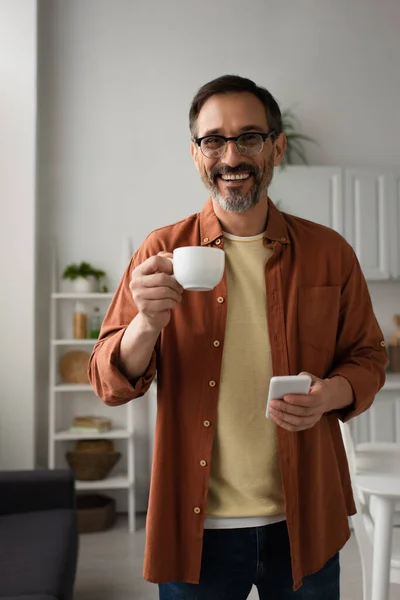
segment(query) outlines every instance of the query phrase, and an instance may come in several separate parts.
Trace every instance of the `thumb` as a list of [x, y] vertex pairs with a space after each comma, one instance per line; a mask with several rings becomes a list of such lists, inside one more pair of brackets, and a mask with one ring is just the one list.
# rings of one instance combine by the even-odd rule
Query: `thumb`
[[311, 379], [311, 387], [315, 386], [318, 383], [323, 381], [318, 377], [308, 372], [300, 372], [299, 375], [306, 375], [310, 377]]
[[165, 259], [165, 267], [166, 271], [163, 271], [170, 275], [174, 274], [173, 273], [173, 268], [172, 263], [173, 262], [166, 259], [171, 259], [173, 258], [173, 254], [169, 252], [165, 251], [160, 251], [157, 256], [159, 256], [164, 259]]

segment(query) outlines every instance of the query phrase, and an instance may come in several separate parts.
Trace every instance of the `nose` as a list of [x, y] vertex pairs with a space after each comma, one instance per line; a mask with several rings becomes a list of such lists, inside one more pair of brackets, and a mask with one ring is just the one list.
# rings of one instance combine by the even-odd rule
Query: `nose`
[[228, 165], [233, 167], [242, 162], [243, 158], [242, 154], [239, 151], [236, 145], [235, 141], [231, 140], [227, 142], [225, 153], [222, 158], [224, 163]]

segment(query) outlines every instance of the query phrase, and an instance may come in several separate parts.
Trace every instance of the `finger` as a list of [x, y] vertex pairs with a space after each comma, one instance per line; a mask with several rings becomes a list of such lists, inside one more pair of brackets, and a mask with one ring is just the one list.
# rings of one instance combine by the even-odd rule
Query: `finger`
[[173, 270], [172, 263], [166, 258], [162, 256], [157, 255], [149, 258], [136, 268], [134, 272], [135, 272], [141, 275], [148, 275], [160, 272], [168, 274], [172, 274]]
[[169, 252], [163, 251], [162, 251], [158, 253], [158, 256], [161, 256], [165, 258], [172, 258], [173, 256], [173, 254]]
[[270, 407], [276, 410], [284, 413], [288, 413], [299, 416], [310, 416], [315, 414], [315, 407], [293, 405], [286, 402], [282, 400], [271, 400]]
[[271, 408], [270, 410], [270, 414], [275, 423], [280, 426], [289, 431], [300, 431], [308, 429], [314, 426], [317, 421], [315, 418], [303, 418], [295, 417], [282, 413]]
[[288, 394], [284, 396], [284, 401], [288, 404], [292, 406], [299, 406], [309, 408], [314, 408], [320, 404], [320, 398], [315, 394]]
[[172, 277], [164, 273], [156, 273], [150, 275], [142, 276], [138, 281], [138, 287], [154, 288], [157, 287], [167, 287], [177, 292], [178, 293], [182, 294], [184, 288]]
[[306, 375], [310, 377], [311, 379], [311, 386], [315, 385], [317, 383], [323, 381], [318, 377], [316, 376], [311, 373], [307, 372], [300, 372], [299, 375]]
[[169, 287], [163, 286], [157, 286], [159, 287], [143, 288], [136, 290], [135, 297], [143, 301], [150, 300], [164, 300], [171, 299], [178, 303], [180, 303], [182, 299], [182, 294], [174, 290]]
[[288, 424], [298, 427], [307, 426], [316, 422], [315, 416], [302, 416], [294, 415], [290, 413], [286, 413], [275, 409], [272, 409], [274, 413], [283, 421]]
[[151, 314], [155, 314], [169, 310], [173, 310], [180, 304], [171, 298], [167, 299], [155, 300], [147, 300], [141, 308], [142, 311]]

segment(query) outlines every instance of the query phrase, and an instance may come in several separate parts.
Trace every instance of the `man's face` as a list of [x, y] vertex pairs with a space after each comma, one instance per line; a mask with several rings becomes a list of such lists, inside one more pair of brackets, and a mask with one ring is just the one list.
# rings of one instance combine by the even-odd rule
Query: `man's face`
[[[260, 202], [267, 194], [267, 190], [272, 180], [274, 165], [279, 164], [283, 154], [282, 145], [267, 139], [261, 152], [254, 156], [245, 156], [240, 153], [234, 141], [228, 142], [224, 156], [217, 158], [208, 158], [203, 155], [197, 144], [192, 143], [191, 152], [197, 168], [205, 185], [210, 191], [213, 198], [224, 210], [232, 212], [245, 212]], [[197, 121], [196, 137], [200, 138], [211, 134], [220, 135], [227, 137], [236, 136], [249, 131], [253, 132], [268, 133], [269, 129], [265, 110], [263, 105], [259, 99], [251, 93], [244, 92], [215, 95], [208, 99], [201, 109]], [[240, 179], [228, 179], [234, 174], [239, 175]]]

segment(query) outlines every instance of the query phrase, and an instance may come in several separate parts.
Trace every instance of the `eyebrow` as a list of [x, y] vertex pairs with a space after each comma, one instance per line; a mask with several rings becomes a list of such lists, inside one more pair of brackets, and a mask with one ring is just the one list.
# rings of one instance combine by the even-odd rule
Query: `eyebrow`
[[[244, 126], [243, 127], [239, 129], [239, 134], [251, 131], [262, 132], [266, 131], [265, 130], [264, 128], [258, 125], [255, 125], [252, 124]], [[200, 137], [206, 137], [212, 135], [222, 135], [220, 130], [219, 128], [215, 128], [207, 131]]]

